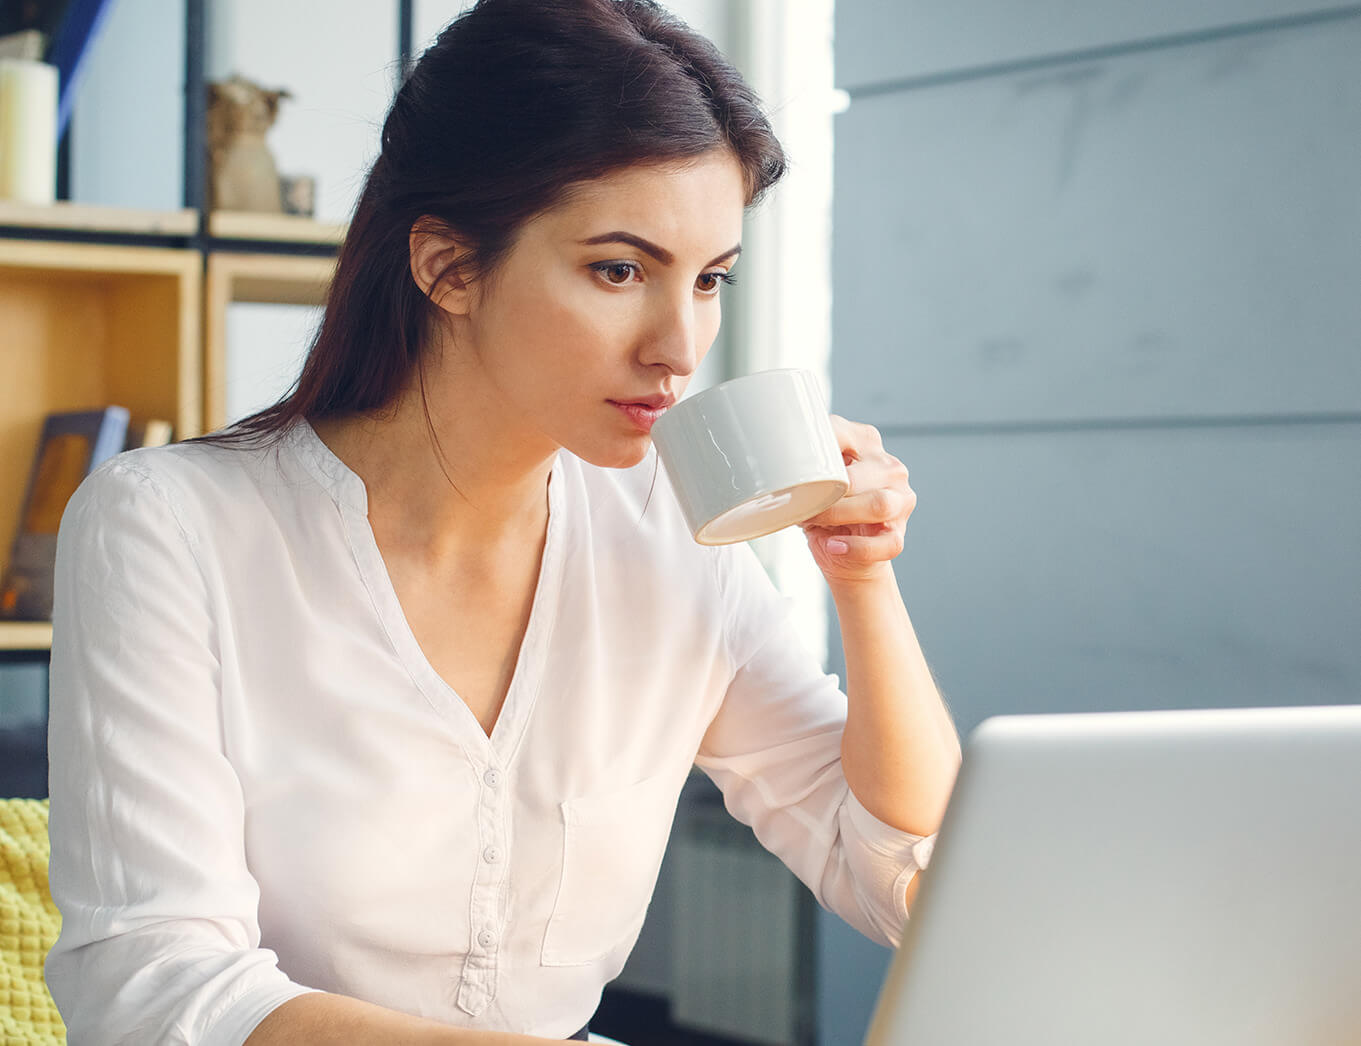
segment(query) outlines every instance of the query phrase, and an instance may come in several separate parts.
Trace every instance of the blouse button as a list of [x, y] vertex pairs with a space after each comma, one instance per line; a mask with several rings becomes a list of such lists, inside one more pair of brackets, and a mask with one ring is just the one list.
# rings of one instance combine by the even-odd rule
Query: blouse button
[[501, 783], [501, 774], [495, 769], [488, 769], [484, 774], [484, 782], [488, 787], [495, 788]]
[[483, 856], [485, 861], [489, 863], [496, 863], [500, 861], [501, 857], [501, 850], [497, 847], [493, 845], [485, 848]]
[[477, 938], [478, 944], [485, 949], [490, 949], [495, 945], [497, 938], [495, 933], [490, 930], [484, 929], [478, 933]]

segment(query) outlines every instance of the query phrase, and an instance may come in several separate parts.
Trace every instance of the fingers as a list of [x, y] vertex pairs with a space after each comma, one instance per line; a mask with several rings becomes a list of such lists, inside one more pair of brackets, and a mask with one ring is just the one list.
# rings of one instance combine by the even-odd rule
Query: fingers
[[859, 524], [888, 524], [904, 520], [911, 514], [916, 504], [916, 494], [908, 487], [880, 487], [858, 493], [848, 494], [817, 516], [804, 522], [803, 527], [832, 527], [853, 526]]
[[917, 497], [909, 485], [907, 466], [884, 449], [881, 433], [874, 426], [852, 422], [837, 415], [830, 415], [847, 470], [850, 488], [840, 500], [802, 525], [816, 561], [829, 581], [855, 581], [878, 577], [903, 550], [905, 526], [916, 505]]
[[871, 452], [883, 450], [882, 436], [875, 426], [863, 423], [854, 422], [833, 413], [831, 417], [833, 429], [844, 457], [848, 457], [852, 460], [858, 460]]
[[[811, 528], [806, 531], [809, 542], [840, 567], [867, 567], [895, 559], [904, 549], [904, 529], [900, 527], [881, 526], [877, 527], [861, 527], [859, 533], [830, 531], [819, 528]], [[865, 533], [871, 530], [878, 531], [874, 533]]]

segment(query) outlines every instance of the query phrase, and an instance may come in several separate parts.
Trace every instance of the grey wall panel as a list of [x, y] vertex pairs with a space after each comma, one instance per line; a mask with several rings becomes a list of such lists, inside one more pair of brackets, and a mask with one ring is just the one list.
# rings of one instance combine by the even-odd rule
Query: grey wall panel
[[1354, 4], [1322, 3], [1317, 0], [1146, 0], [1135, 3], [1093, 3], [1088, 0], [1029, 0], [1025, 4], [999, 0], [946, 3], [935, 0], [861, 0], [836, 4], [837, 84], [853, 90], [881, 83], [1015, 61], [1237, 27], [1260, 22], [1354, 8]]
[[918, 436], [885, 441], [909, 467], [920, 504], [909, 523], [907, 547], [894, 565], [918, 634], [963, 734], [988, 715], [1002, 713], [1361, 702], [1361, 425], [1338, 424], [1032, 433], [1013, 437]]
[[1361, 102], [1360, 16], [1341, 22], [856, 100], [837, 125], [833, 387], [845, 409], [876, 422], [943, 423], [1356, 411], [1361, 402]]
[[[991, 713], [1361, 702], [1361, 303], [1361, 5], [1258, 0], [926, 4], [923, 0], [837, 0], [837, 72], [853, 101], [836, 126], [833, 410], [886, 427], [890, 448], [908, 463], [921, 499], [895, 570], [924, 647], [965, 734]], [[859, 1041], [886, 956], [823, 917], [819, 922], [819, 1041]], [[832, 632], [832, 669], [844, 675], [838, 634]]]
[[17, 728], [45, 724], [47, 712], [48, 666], [40, 662], [21, 662], [9, 663], [0, 661], [0, 731]]
[[819, 981], [819, 1004], [817, 1014], [817, 1046], [838, 1046], [863, 1042], [877, 998], [892, 954], [891, 950], [870, 941], [827, 910], [818, 908], [816, 923], [817, 948], [816, 959]]

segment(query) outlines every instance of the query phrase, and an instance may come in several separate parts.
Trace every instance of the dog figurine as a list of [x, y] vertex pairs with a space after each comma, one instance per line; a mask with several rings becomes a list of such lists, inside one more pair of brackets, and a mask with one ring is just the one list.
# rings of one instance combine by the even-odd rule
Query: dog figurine
[[286, 90], [270, 90], [237, 75], [224, 81], [208, 84], [207, 134], [210, 164], [209, 205], [215, 210], [281, 213], [283, 209], [280, 177], [274, 159], [265, 142], [265, 134], [274, 123], [281, 100], [292, 96]]

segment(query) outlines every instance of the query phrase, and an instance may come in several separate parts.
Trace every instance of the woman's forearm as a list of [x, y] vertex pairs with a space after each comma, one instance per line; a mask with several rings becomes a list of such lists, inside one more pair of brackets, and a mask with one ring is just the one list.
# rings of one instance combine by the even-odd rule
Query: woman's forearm
[[938, 830], [960, 763], [960, 747], [957, 732], [923, 655], [889, 563], [871, 579], [831, 584], [845, 655], [848, 716], [842, 743], [843, 768], [849, 787], [863, 806], [885, 824], [915, 834], [926, 835]]
[[245, 1046], [353, 1046], [357, 1043], [381, 1043], [399, 1046], [539, 1046], [545, 1043], [559, 1041], [507, 1033], [487, 1032], [456, 1028], [398, 1012], [342, 995], [314, 992], [290, 999], [272, 1011], [248, 1037]]

